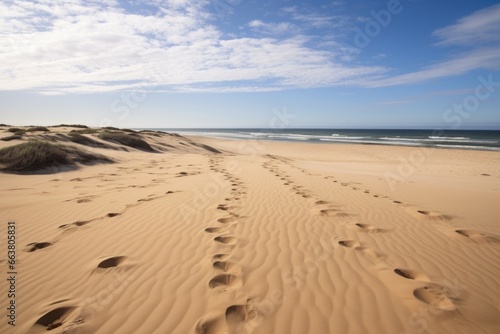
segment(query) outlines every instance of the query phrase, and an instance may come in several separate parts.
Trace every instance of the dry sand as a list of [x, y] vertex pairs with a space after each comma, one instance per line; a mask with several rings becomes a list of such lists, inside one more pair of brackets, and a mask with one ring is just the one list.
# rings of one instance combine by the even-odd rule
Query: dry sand
[[[0, 173], [1, 217], [0, 279], [7, 280], [6, 221], [15, 220], [17, 228], [17, 316], [15, 329], [6, 323], [7, 284], [0, 285], [1, 333], [294, 333], [500, 333], [500, 153], [400, 147], [236, 141], [196, 138], [146, 136], [150, 142], [168, 149], [163, 154], [84, 147], [115, 159], [115, 164], [95, 165], [57, 173], [22, 175]], [[5, 147], [19, 141], [0, 144]]]

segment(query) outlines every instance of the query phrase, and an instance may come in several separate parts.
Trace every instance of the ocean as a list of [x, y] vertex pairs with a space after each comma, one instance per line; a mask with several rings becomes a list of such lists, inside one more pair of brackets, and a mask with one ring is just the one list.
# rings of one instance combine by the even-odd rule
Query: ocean
[[238, 140], [263, 140], [297, 142], [343, 144], [365, 144], [434, 147], [443, 148], [500, 151], [500, 131], [484, 130], [385, 130], [375, 129], [371, 130], [365, 129], [243, 129], [193, 129], [149, 128], [149, 130], [157, 130], [178, 133], [182, 135], [195, 135], [218, 138]]

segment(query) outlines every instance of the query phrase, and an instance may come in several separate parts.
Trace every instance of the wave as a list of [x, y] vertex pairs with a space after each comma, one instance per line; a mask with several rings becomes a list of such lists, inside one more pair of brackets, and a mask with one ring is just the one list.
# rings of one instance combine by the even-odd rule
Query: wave
[[439, 144], [434, 146], [437, 146], [435, 147], [448, 148], [462, 149], [477, 150], [484, 150], [499, 151], [500, 153], [500, 147], [494, 147], [482, 146], [462, 145], [451, 145]]
[[367, 144], [389, 145], [404, 146], [422, 146], [425, 144], [414, 143], [410, 143], [402, 141], [396, 142], [398, 141], [388, 142], [390, 141], [384, 142], [377, 140], [365, 140], [343, 139], [320, 139], [321, 141], [332, 142], [350, 143]]
[[473, 139], [466, 137], [431, 137], [425, 138], [412, 138], [390, 137], [383, 137], [379, 139], [384, 140], [399, 140], [406, 141], [429, 142], [435, 142], [433, 143], [442, 142], [450, 142], [465, 143], [488, 144], [498, 144], [500, 141], [489, 140]]
[[460, 140], [471, 139], [468, 137], [451, 137], [435, 136], [430, 136], [427, 138], [432, 139], [449, 140]]

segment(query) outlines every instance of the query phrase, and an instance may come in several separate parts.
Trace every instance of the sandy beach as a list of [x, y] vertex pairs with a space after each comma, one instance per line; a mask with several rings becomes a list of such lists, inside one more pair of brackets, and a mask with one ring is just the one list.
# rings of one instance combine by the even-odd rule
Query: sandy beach
[[35, 134], [0, 144], [4, 148], [30, 139], [51, 140], [98, 153], [112, 159], [113, 163], [59, 167], [35, 173], [0, 173], [1, 214], [0, 271], [4, 283], [8, 280], [7, 222], [15, 222], [16, 240], [15, 327], [8, 324], [9, 284], [0, 284], [1, 333], [176, 333], [180, 334], [307, 333], [500, 333], [500, 154], [496, 152], [371, 145], [325, 144], [229, 140], [144, 133], [140, 135], [156, 152], [147, 152], [85, 134], [103, 147], [68, 142], [56, 133], [67, 134], [72, 128], [60, 127], [47, 134]]

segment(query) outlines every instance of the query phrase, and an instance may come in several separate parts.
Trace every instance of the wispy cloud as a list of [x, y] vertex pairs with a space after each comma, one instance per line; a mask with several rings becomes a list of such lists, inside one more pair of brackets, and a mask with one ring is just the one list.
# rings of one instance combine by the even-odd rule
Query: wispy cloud
[[438, 46], [461, 46], [463, 51], [457, 52], [446, 60], [426, 67], [418, 71], [389, 77], [367, 80], [359, 85], [370, 87], [379, 87], [418, 83], [439, 78], [461, 75], [471, 71], [479, 69], [496, 70], [500, 69], [500, 5], [496, 5], [477, 11], [466, 17], [459, 19], [457, 23], [437, 30], [432, 35], [440, 39]]
[[456, 24], [436, 30], [433, 34], [436, 37], [441, 40], [436, 45], [463, 45], [467, 46], [500, 41], [500, 4], [499, 4], [477, 11], [471, 15], [460, 19]]
[[359, 82], [360, 85], [368, 87], [380, 87], [400, 85], [420, 83], [426, 81], [445, 77], [456, 76], [478, 69], [485, 69], [494, 70], [500, 68], [500, 59], [498, 56], [500, 53], [500, 46], [493, 48], [483, 48], [469, 52], [465, 52], [456, 56], [450, 60], [444, 61], [415, 72], [399, 75], [371, 80], [368, 79], [364, 82]]
[[253, 20], [247, 25], [255, 31], [264, 34], [270, 35], [295, 34], [301, 30], [297, 26], [289, 22], [284, 22], [274, 23], [264, 22], [260, 20]]

